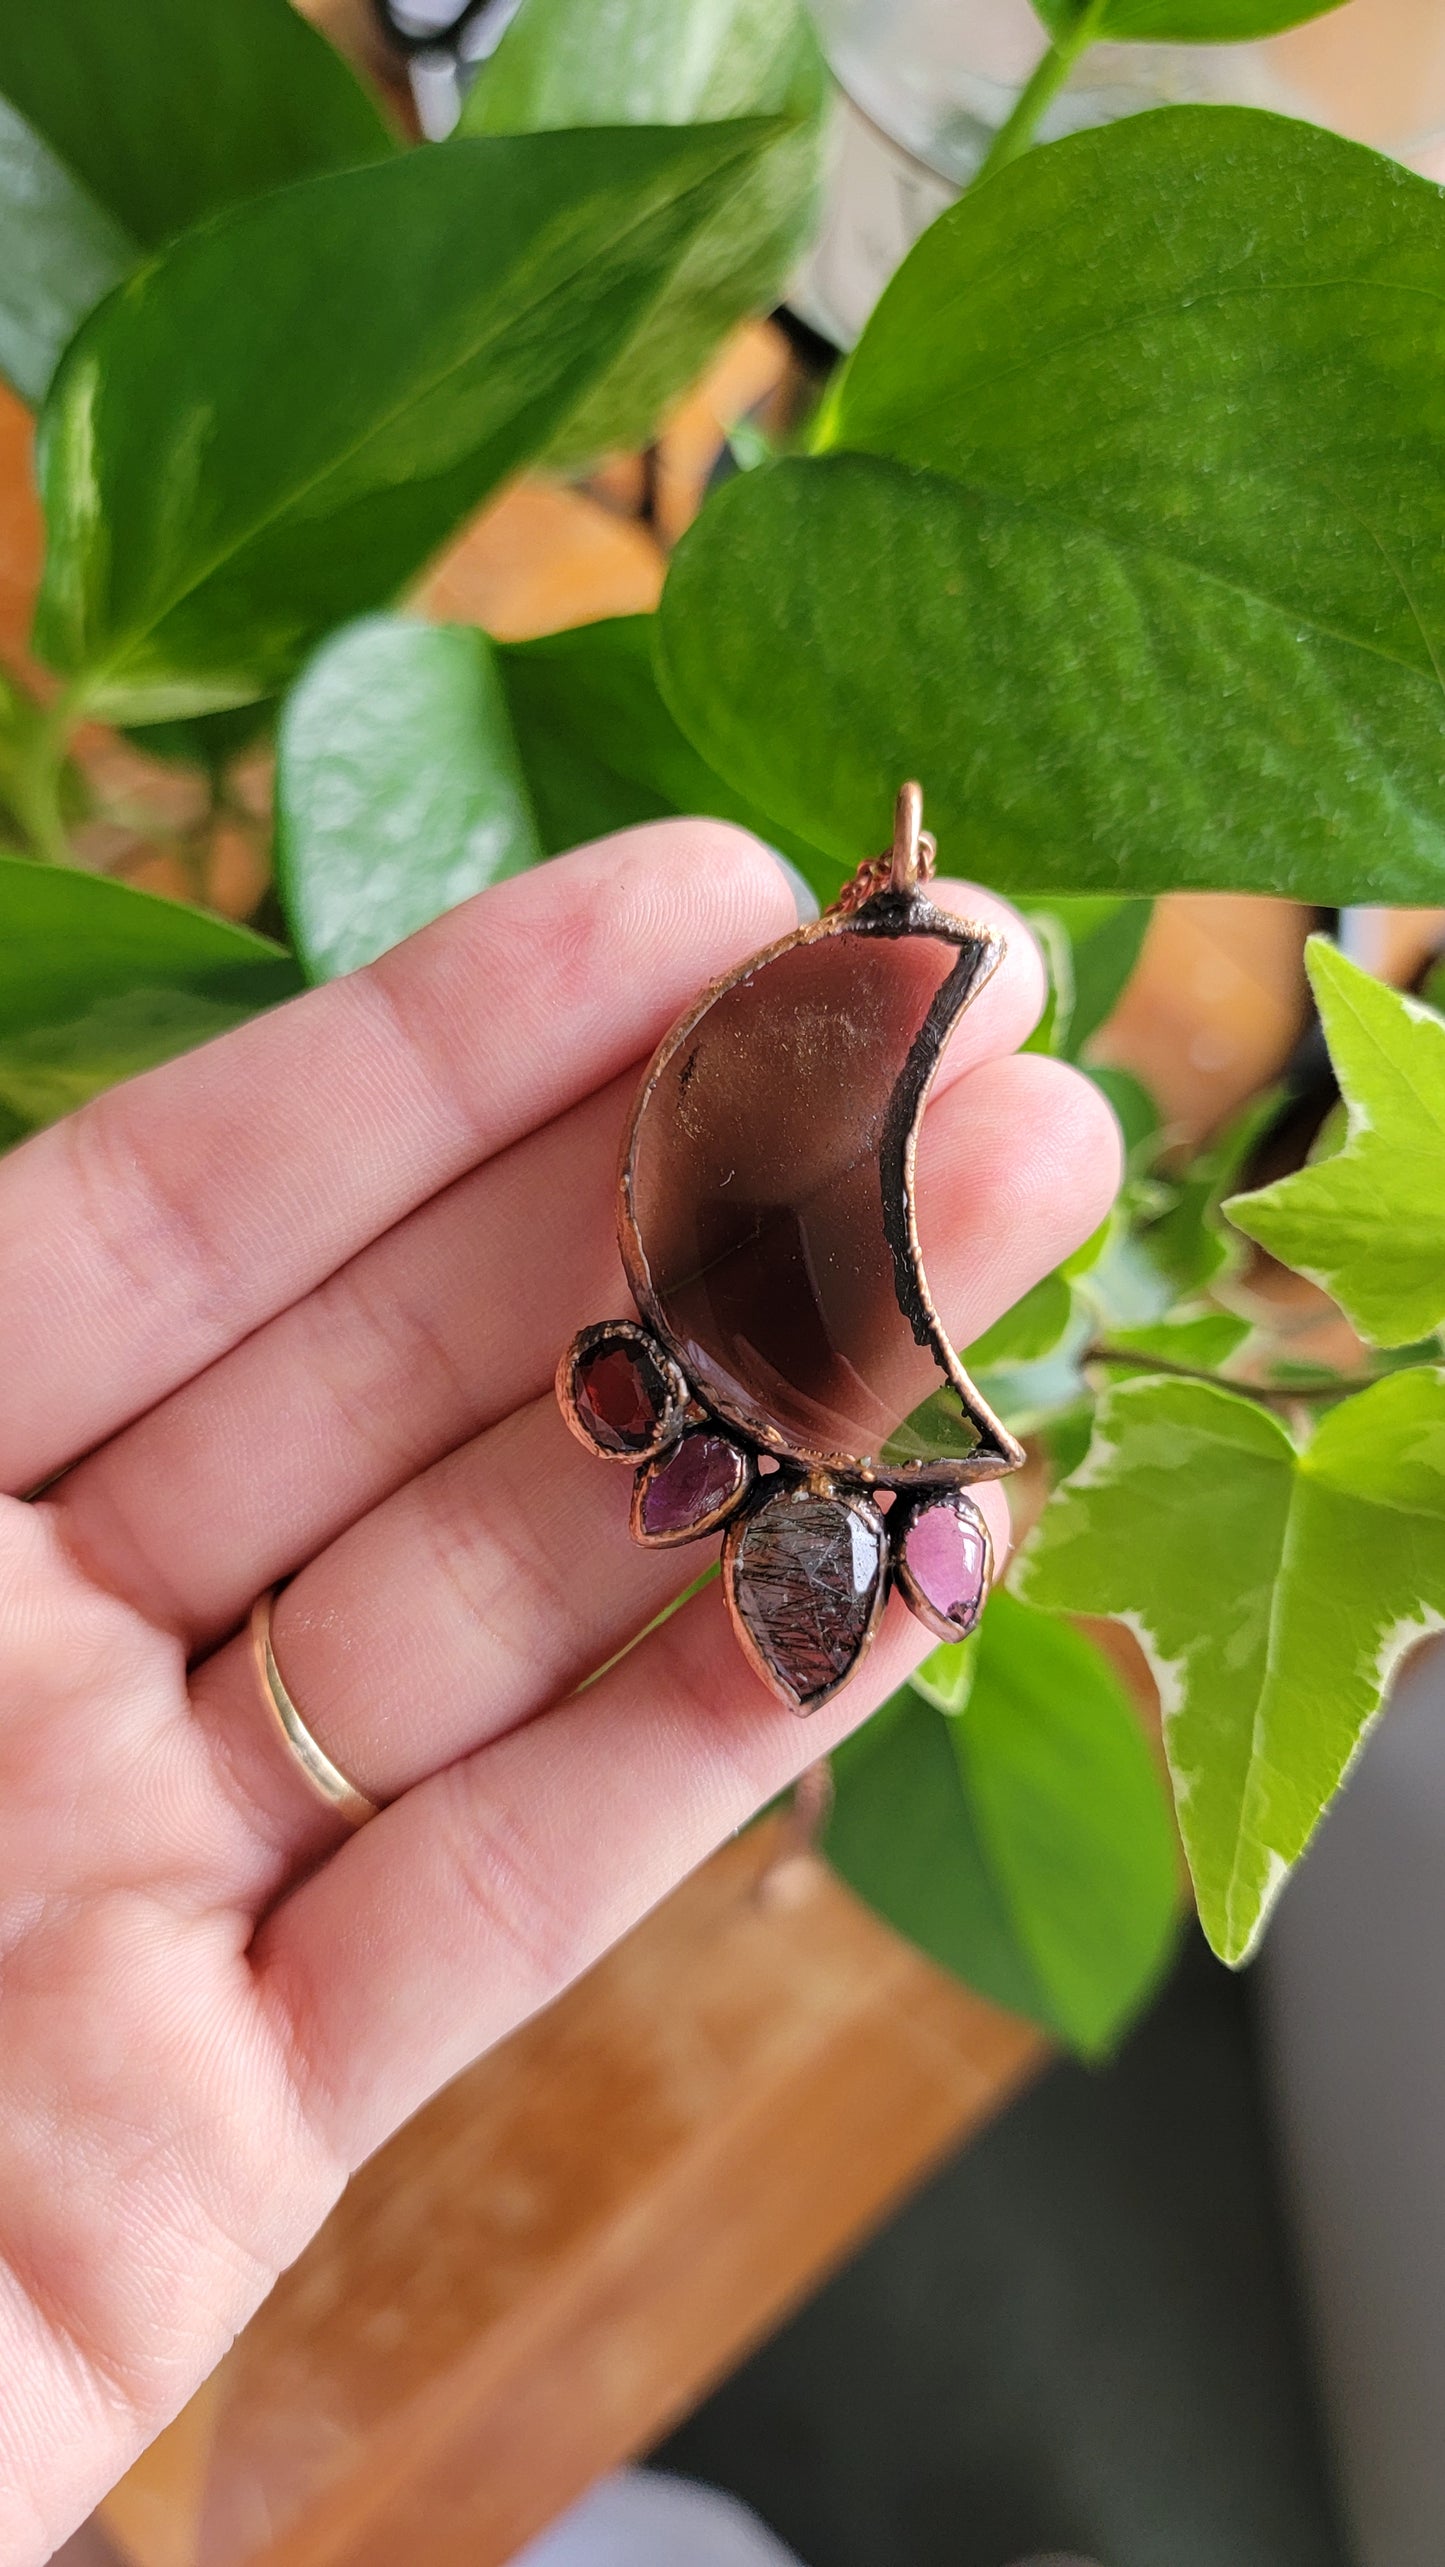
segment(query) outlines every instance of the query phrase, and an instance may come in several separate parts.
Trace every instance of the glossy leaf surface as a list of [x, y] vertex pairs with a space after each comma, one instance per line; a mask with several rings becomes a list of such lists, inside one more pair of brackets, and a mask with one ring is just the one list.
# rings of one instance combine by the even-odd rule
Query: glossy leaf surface
[[280, 947], [224, 920], [79, 871], [0, 856], [0, 1111], [22, 1129], [54, 1119], [99, 1090], [209, 1038], [293, 993], [301, 984], [296, 967]]
[[101, 0], [29, 0], [0, 11], [0, 94], [9, 99], [90, 198], [142, 249], [242, 199], [308, 175], [378, 159], [396, 147], [379, 111], [334, 49], [286, 0], [140, 0], [116, 8]]
[[788, 125], [699, 232], [666, 288], [619, 343], [611, 365], [552, 445], [552, 460], [583, 459], [645, 443], [668, 400], [693, 382], [724, 332], [747, 314], [769, 308], [787, 281], [811, 224], [819, 167], [825, 74], [812, 24], [797, 0], [527, 0], [473, 85], [462, 114], [463, 132], [520, 133], [611, 124], [675, 126], [757, 115], [784, 117]]
[[1445, 1024], [1434, 1011], [1386, 988], [1321, 937], [1308, 948], [1309, 974], [1348, 1116], [1342, 1147], [1256, 1193], [1234, 1196], [1225, 1207], [1236, 1227], [1332, 1295], [1367, 1341], [1389, 1348], [1411, 1344], [1445, 1324]]
[[1146, 1378], [1117, 1387], [1101, 1402], [1089, 1455], [1054, 1497], [1019, 1560], [1016, 1582], [1032, 1603], [1124, 1619], [1142, 1644], [1159, 1688], [1178, 1815], [1206, 1933], [1222, 1959], [1237, 1964], [1252, 1953], [1278, 1894], [1382, 1705], [1396, 1666], [1416, 1640], [1445, 1625], [1445, 1372], [1424, 1369], [1398, 1374], [1330, 1411], [1301, 1452], [1277, 1419], [1252, 1401], [1205, 1385]]
[[185, 237], [95, 314], [72, 345], [46, 405], [40, 453], [50, 544], [36, 628], [40, 652], [79, 683], [88, 707], [124, 721], [170, 720], [270, 693], [335, 622], [391, 596], [462, 517], [567, 415], [771, 129], [719, 125], [696, 131], [581, 134], [454, 142], [275, 192]]
[[947, 862], [1020, 890], [1139, 892], [1185, 885], [1271, 889], [1318, 900], [1437, 900], [1445, 883], [1445, 779], [1439, 755], [1445, 587], [1445, 329], [1435, 291], [1445, 244], [1445, 197], [1384, 159], [1299, 123], [1214, 107], [1143, 115], [1026, 155], [942, 216], [903, 263], [825, 411], [826, 457], [765, 465], [719, 492], [679, 549], [661, 607], [661, 676], [675, 711], [712, 765], [844, 859], [879, 842], [898, 777], [918, 772]]
[[541, 854], [491, 643], [479, 630], [378, 617], [348, 626], [321, 649], [288, 697], [277, 740], [277, 880], [297, 948], [311, 977], [325, 979], [363, 964], [462, 899], [533, 862]]
[[1137, 1719], [1108, 1663], [1082, 1634], [1000, 1591], [990, 1600], [977, 1641], [945, 1647], [924, 1664], [919, 1687], [906, 1687], [834, 1755], [836, 1798], [824, 1849], [845, 1878], [900, 1931], [979, 1991], [1037, 2021], [1085, 2056], [1105, 2053], [1150, 1992], [1173, 1946], [1177, 1901], [1174, 1844], [1163, 1791]]

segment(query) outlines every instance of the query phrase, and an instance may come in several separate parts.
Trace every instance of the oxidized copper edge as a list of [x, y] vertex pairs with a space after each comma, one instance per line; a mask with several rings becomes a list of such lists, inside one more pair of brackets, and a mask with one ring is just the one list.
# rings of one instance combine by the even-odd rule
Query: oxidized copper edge
[[[830, 1701], [856, 1675], [872, 1645], [887, 1604], [891, 1587], [891, 1551], [886, 1520], [864, 1490], [834, 1483], [818, 1473], [805, 1481], [791, 1482], [771, 1478], [758, 1481], [754, 1503], [734, 1516], [725, 1532], [721, 1556], [724, 1598], [735, 1636], [753, 1672], [775, 1698], [783, 1700], [799, 1717], [807, 1717]], [[766, 1660], [755, 1643], [735, 1596], [736, 1557], [749, 1522], [774, 1500], [787, 1503], [825, 1495], [866, 1517], [881, 1536], [881, 1569], [871, 1612], [851, 1662], [833, 1684], [804, 1700]]]
[[[829, 913], [792, 931], [709, 984], [664, 1037], [645, 1072], [624, 1134], [619, 1175], [617, 1236], [628, 1283], [645, 1322], [686, 1379], [686, 1367], [655, 1297], [633, 1206], [632, 1167], [639, 1126], [662, 1071], [718, 997], [794, 948], [829, 935], [925, 933], [958, 947], [962, 958], [939, 991], [894, 1088], [882, 1149], [897, 1173], [894, 1194], [884, 1185], [884, 1217], [893, 1252], [898, 1302], [919, 1343], [928, 1347], [974, 1422], [997, 1449], [989, 1454], [889, 1466], [846, 1453], [797, 1446], [758, 1419], [709, 1392], [705, 1406], [748, 1441], [809, 1472], [901, 1490], [959, 1488], [1002, 1476], [1023, 1464], [1025, 1451], [979, 1395], [944, 1330], [924, 1271], [917, 1225], [915, 1175], [919, 1127], [947, 1036], [1005, 956], [1005, 939], [992, 927], [954, 918], [918, 890], [898, 892], [885, 888], [849, 914]], [[972, 956], [973, 969], [965, 975], [962, 963]]]

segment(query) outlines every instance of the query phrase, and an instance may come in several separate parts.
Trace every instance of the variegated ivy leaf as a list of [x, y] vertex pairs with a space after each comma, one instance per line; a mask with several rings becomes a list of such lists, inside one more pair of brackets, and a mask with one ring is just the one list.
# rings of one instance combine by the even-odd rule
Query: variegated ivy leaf
[[1392, 1348], [1419, 1340], [1445, 1324], [1445, 1024], [1435, 1012], [1378, 983], [1323, 938], [1313, 938], [1307, 965], [1348, 1117], [1343, 1144], [1304, 1169], [1256, 1192], [1233, 1197], [1224, 1208], [1239, 1229], [1331, 1294], [1364, 1338]]
[[1179, 1820], [1205, 1930], [1219, 1956], [1235, 1965], [1252, 1953], [1274, 1900], [1382, 1706], [1394, 1670], [1415, 1640], [1445, 1626], [1445, 1371], [1423, 1368], [1397, 1374], [1331, 1410], [1302, 1450], [1264, 1406], [1221, 1388], [1154, 1378], [1126, 1382], [1104, 1396], [1088, 1456], [1047, 1507], [1015, 1570], [1019, 1592], [1038, 1605], [1115, 1617], [1137, 1634], [1159, 1687]]

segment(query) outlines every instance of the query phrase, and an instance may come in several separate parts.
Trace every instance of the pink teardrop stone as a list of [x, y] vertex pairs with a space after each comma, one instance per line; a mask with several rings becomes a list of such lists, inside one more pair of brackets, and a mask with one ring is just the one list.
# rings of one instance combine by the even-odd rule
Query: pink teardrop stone
[[945, 1500], [921, 1509], [907, 1529], [903, 1542], [907, 1568], [918, 1591], [938, 1616], [964, 1636], [977, 1622], [986, 1592], [987, 1551], [984, 1533], [967, 1504]]

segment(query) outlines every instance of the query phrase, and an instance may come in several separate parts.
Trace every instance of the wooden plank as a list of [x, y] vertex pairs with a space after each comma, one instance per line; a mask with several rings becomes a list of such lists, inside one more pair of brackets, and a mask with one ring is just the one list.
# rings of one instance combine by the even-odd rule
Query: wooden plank
[[102, 2511], [134, 2567], [390, 2567], [410, 2550], [439, 2567], [498, 2567], [600, 2474], [645, 2449], [832, 2267], [947, 2150], [999, 2108], [1046, 2054], [1041, 2038], [936, 1972], [811, 1859], [789, 1867], [786, 1896], [768, 1895], [763, 1875], [778, 1838], [769, 1826], [726, 1847], [575, 1989], [447, 2090], [361, 2172], [322, 2233], [273, 2294], [216, 2378], [202, 2426], [209, 2461], [197, 2486], [192, 2411], [155, 2444]]

